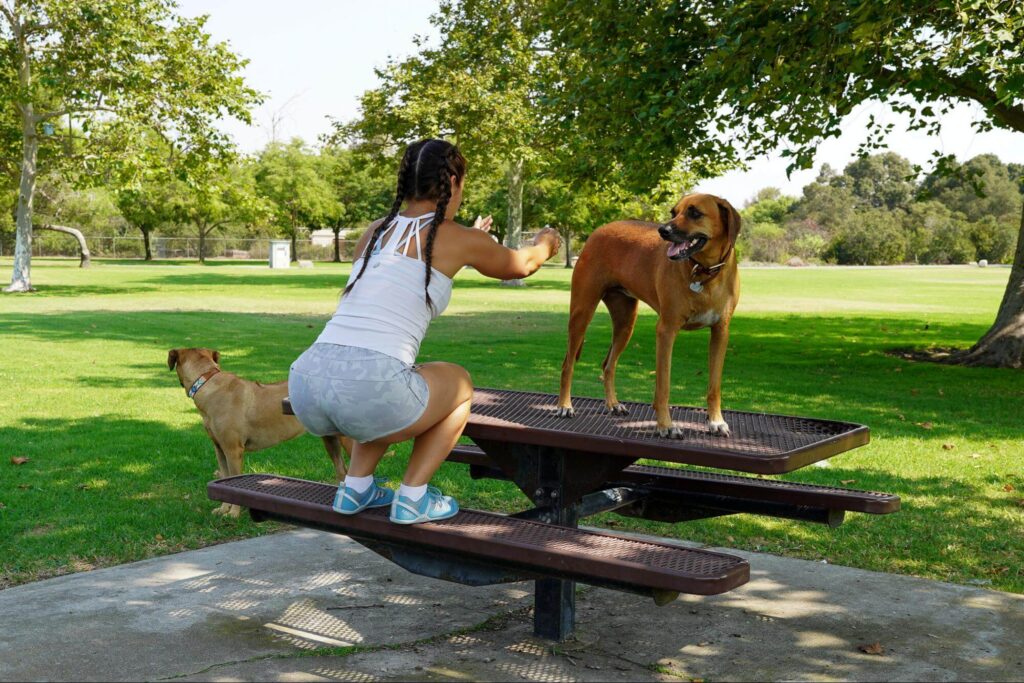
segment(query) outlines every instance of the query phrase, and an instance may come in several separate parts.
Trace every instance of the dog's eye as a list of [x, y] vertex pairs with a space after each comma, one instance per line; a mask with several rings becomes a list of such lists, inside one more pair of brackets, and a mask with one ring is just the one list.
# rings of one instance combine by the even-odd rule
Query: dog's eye
[[704, 214], [698, 209], [694, 206], [692, 206], [687, 209], [687, 217], [694, 220], [697, 220], [703, 217]]
[[670, 211], [670, 217], [674, 219], [677, 215], [678, 213], [674, 206]]

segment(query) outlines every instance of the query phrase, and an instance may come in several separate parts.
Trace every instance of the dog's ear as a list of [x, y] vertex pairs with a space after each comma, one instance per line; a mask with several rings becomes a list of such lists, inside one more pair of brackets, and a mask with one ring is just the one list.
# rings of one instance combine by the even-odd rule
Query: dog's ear
[[212, 350], [212, 358], [214, 362], [215, 363], [219, 365], [220, 357], [220, 353], [216, 350]]
[[170, 370], [174, 370], [178, 362], [179, 358], [179, 353], [177, 349], [173, 349], [168, 352], [167, 363]]
[[726, 231], [730, 247], [734, 247], [739, 235], [741, 227], [741, 219], [740, 215], [728, 201], [717, 197], [717, 202], [719, 209], [722, 224]]

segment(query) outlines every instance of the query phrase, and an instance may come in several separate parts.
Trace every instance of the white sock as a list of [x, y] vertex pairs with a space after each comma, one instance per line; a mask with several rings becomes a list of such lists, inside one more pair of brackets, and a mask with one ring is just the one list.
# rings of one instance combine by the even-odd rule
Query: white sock
[[346, 475], [345, 480], [345, 486], [352, 489], [357, 493], [364, 493], [374, 482], [374, 477], [372, 474], [361, 477], [357, 477], [350, 475]]
[[419, 486], [409, 486], [403, 483], [400, 486], [398, 493], [399, 496], [403, 496], [414, 502], [419, 501], [426, 493], [428, 486], [427, 484]]

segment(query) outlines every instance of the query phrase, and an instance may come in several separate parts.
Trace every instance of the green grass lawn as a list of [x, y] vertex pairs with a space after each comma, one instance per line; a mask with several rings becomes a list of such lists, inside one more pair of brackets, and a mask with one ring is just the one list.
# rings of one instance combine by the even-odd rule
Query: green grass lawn
[[[318, 264], [313, 270], [272, 271], [260, 265], [141, 264], [127, 261], [101, 261], [82, 271], [70, 261], [37, 260], [33, 272], [37, 294], [0, 297], [0, 587], [61, 573], [148, 557], [272, 531], [277, 527], [211, 516], [204, 490], [216, 464], [196, 410], [164, 363], [169, 347], [208, 346], [221, 350], [223, 368], [252, 380], [284, 380], [290, 363], [316, 336], [336, 304], [349, 267]], [[744, 270], [743, 294], [733, 326], [723, 391], [725, 408], [807, 415], [866, 423], [872, 430], [872, 444], [785, 477], [792, 480], [895, 492], [903, 497], [903, 511], [886, 517], [851, 514], [840, 529], [744, 515], [673, 526], [604, 515], [595, 523], [729, 546], [1024, 592], [1024, 477], [1021, 466], [1024, 377], [1019, 371], [960, 368], [904, 361], [886, 354], [893, 347], [964, 346], [978, 338], [991, 322], [1008, 275], [1006, 268], [844, 268]], [[563, 353], [570, 271], [550, 266], [533, 277], [525, 289], [508, 289], [468, 271], [459, 276], [449, 313], [435, 322], [423, 347], [423, 359], [446, 359], [466, 365], [478, 385], [556, 392]], [[246, 469], [327, 481], [333, 470], [317, 439], [308, 436], [246, 458]], [[619, 369], [619, 398], [649, 402], [653, 391], [655, 316], [645, 309]], [[462, 465], [445, 465], [435, 481], [467, 506], [511, 511], [528, 506], [509, 483], [471, 480]], [[707, 331], [681, 333], [675, 352], [673, 403], [703, 404]], [[610, 338], [608, 315], [598, 311], [577, 370], [576, 395], [601, 396], [598, 367]], [[397, 480], [409, 451], [403, 444], [382, 464], [383, 474]], [[9, 280], [10, 259], [0, 261], [0, 282]], [[11, 457], [28, 457], [27, 464], [13, 465]]]

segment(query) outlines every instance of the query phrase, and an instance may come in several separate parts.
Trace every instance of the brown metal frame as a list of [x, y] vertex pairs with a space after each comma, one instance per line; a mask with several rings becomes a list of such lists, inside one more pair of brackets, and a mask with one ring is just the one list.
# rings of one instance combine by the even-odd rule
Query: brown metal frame
[[[623, 537], [607, 532], [573, 529], [474, 510], [464, 510], [447, 522], [416, 525], [400, 525], [389, 522], [387, 509], [371, 509], [352, 516], [338, 515], [329, 505], [315, 502], [332, 498], [337, 487], [277, 475], [247, 474], [209, 482], [207, 489], [211, 499], [250, 508], [256, 521], [272, 518], [324, 529], [358, 538], [425, 548], [480, 560], [521, 567], [534, 574], [632, 586], [659, 591], [676, 591], [702, 595], [723, 593], [747, 582], [750, 566], [741, 558], [721, 553]], [[628, 555], [643, 556], [644, 549], [694, 561], [721, 565], [721, 572], [696, 574], [646, 564], [639, 560], [587, 552], [589, 545], [614, 547], [617, 542], [630, 549]], [[506, 528], [517, 534], [538, 537], [538, 543], [528, 543], [494, 533], [480, 535], [481, 526], [492, 529]], [[304, 488], [302, 498], [285, 497], [258, 490], [275, 486]]]

